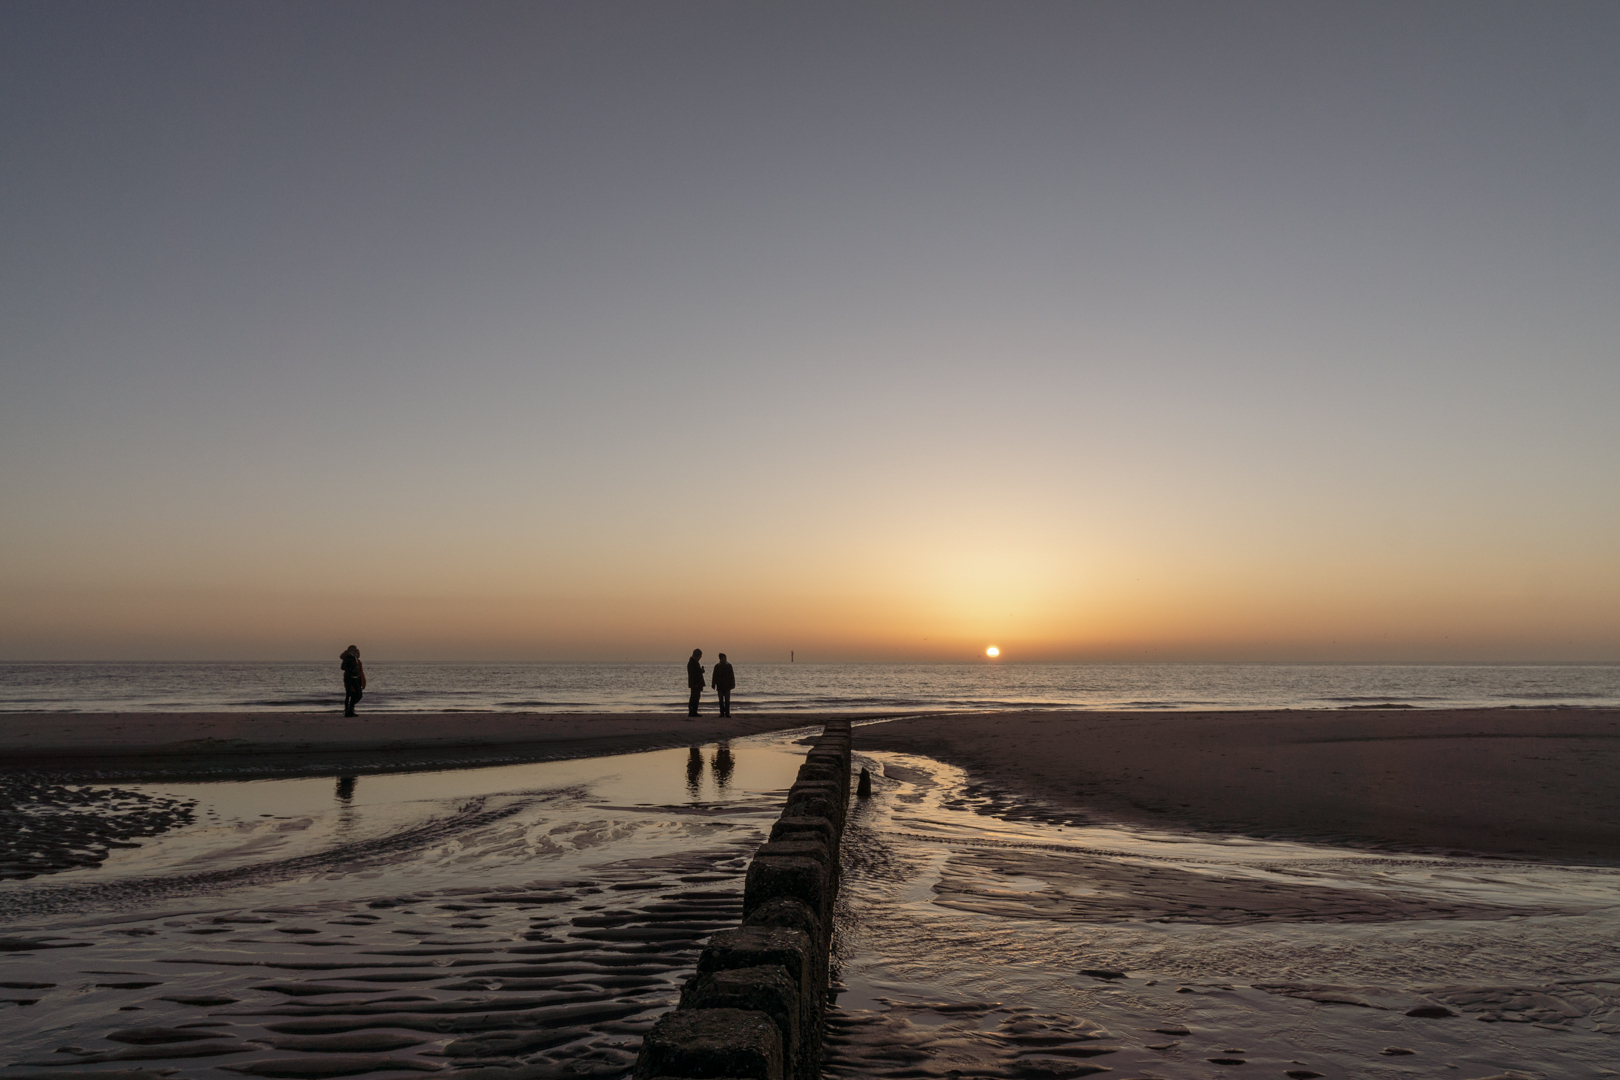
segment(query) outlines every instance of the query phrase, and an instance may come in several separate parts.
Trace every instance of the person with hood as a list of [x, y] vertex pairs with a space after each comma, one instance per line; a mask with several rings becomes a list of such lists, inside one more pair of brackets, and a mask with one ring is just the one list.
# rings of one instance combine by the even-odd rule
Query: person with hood
[[360, 700], [366, 684], [366, 677], [360, 659], [360, 653], [357, 646], [351, 645], [340, 656], [345, 695], [344, 712], [345, 717], [356, 716], [355, 707]]
[[735, 676], [732, 666], [727, 660], [726, 654], [720, 653], [712, 675], [712, 684], [717, 693], [721, 717], [729, 717], [731, 693], [735, 686]]
[[702, 655], [701, 649], [695, 649], [687, 663], [687, 675], [690, 694], [689, 701], [689, 718], [697, 717], [701, 692], [705, 685], [704, 674], [704, 667], [700, 662]]

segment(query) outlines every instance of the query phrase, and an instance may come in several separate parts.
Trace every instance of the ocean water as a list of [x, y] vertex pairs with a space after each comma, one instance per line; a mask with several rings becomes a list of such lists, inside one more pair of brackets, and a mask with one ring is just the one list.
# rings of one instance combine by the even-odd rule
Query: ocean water
[[[1620, 665], [1386, 665], [967, 663], [962, 664], [822, 663], [753, 663], [740, 659], [734, 705], [738, 711], [849, 710], [869, 713], [1000, 708], [1119, 708], [1164, 709], [1338, 708], [1392, 704], [1416, 707], [1620, 707]], [[337, 657], [323, 663], [0, 663], [0, 711], [233, 711], [338, 709], [343, 699]], [[367, 661], [368, 686], [362, 708], [374, 712], [467, 711], [634, 712], [681, 709], [686, 699], [683, 658], [669, 663], [450, 663]]]

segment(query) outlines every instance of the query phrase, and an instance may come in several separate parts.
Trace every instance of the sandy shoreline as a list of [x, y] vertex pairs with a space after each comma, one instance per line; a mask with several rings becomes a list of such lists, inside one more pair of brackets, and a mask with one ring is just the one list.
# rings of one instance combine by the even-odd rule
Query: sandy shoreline
[[[1080, 817], [1418, 851], [1467, 853], [1607, 865], [1620, 863], [1620, 710], [1288, 710], [1245, 712], [1010, 712], [908, 717], [858, 729], [857, 749], [917, 752], [965, 767], [1007, 812], [1025, 798]], [[372, 714], [349, 719], [327, 714], [262, 713], [159, 714], [17, 713], [0, 720], [0, 771], [42, 771], [83, 779], [219, 778], [389, 772], [575, 758], [682, 746], [822, 723], [830, 714], [774, 714], [690, 720], [669, 714], [555, 715], [532, 713]]]
[[1472, 854], [1597, 865], [1620, 865], [1620, 710], [1499, 709], [1366, 711], [997, 713], [901, 720], [857, 732], [857, 749], [918, 752], [965, 768], [1014, 814], [1021, 794], [1080, 817], [1411, 851]]
[[470, 767], [607, 755], [703, 744], [755, 734], [821, 724], [827, 714], [770, 714], [721, 718], [710, 714], [694, 720], [671, 714], [377, 713], [348, 718], [328, 713], [266, 713], [17, 713], [0, 715], [0, 771], [46, 771], [72, 777], [220, 779], [391, 772]]
[[[1392, 1045], [1434, 1074], [1600, 1076], [1620, 992], [1612, 976], [1614, 870], [1307, 853], [1274, 860], [1226, 837], [1168, 836], [1178, 825], [1420, 850], [1481, 851], [1591, 863], [1614, 860], [1620, 710], [1235, 713], [989, 713], [905, 718], [855, 729], [859, 751], [885, 751], [873, 799], [854, 808], [843, 848], [843, 990], [830, 1027], [828, 1077], [903, 1078], [954, 1067], [966, 1076], [1075, 1076], [1097, 1054], [1120, 1076], [1208, 1075], [1207, 1063], [1237, 1055], [1257, 1074], [1378, 1075]], [[11, 714], [0, 733], [0, 796], [25, 820], [5, 884], [8, 987], [0, 1027], [14, 1073], [43, 1078], [137, 1063], [278, 1075], [367, 1067], [393, 1075], [445, 1065], [547, 1075], [627, 1075], [639, 1035], [673, 1002], [707, 935], [740, 917], [743, 872], [801, 748], [770, 741], [740, 751], [728, 793], [708, 752], [696, 787], [686, 744], [806, 724], [807, 716], [715, 718], [487, 714], [332, 716]], [[295, 784], [305, 801], [230, 803], [277, 785], [233, 784], [202, 800], [111, 779], [152, 773], [212, 779], [399, 771], [629, 752], [660, 742], [674, 747], [639, 772], [598, 761], [557, 766], [552, 777], [601, 765], [596, 782], [563, 786], [471, 771], [389, 778]], [[1090, 842], [1041, 822], [1072, 819], [1151, 822], [1149, 835], [1097, 829]], [[1548, 837], [1533, 853], [1514, 849], [1526, 827]], [[175, 1041], [130, 1044], [132, 1029]], [[104, 782], [67, 791], [69, 776]]]

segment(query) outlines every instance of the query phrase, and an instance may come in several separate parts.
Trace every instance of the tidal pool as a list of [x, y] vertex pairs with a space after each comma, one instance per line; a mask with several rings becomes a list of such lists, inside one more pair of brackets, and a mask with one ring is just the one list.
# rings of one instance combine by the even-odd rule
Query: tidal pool
[[627, 1074], [644, 1031], [674, 1000], [708, 934], [739, 922], [746, 859], [765, 836], [803, 759], [802, 730], [682, 750], [453, 772], [202, 784], [119, 785], [133, 795], [193, 806], [190, 822], [134, 847], [116, 849], [97, 866], [0, 884], [0, 1034], [8, 1076], [156, 1068], [186, 1075], [322, 1076], [524, 1067], [530, 1076], [609, 1077]]

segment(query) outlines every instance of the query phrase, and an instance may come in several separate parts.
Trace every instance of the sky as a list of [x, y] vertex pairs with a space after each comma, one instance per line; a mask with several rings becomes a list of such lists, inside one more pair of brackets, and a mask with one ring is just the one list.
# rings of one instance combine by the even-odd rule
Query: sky
[[1600, 3], [702, 3], [8, 3], [0, 15], [0, 660], [314, 659], [358, 642], [369, 659], [679, 659], [696, 646], [740, 660], [967, 660], [998, 644], [1006, 660], [1620, 661], [1620, 4]]

